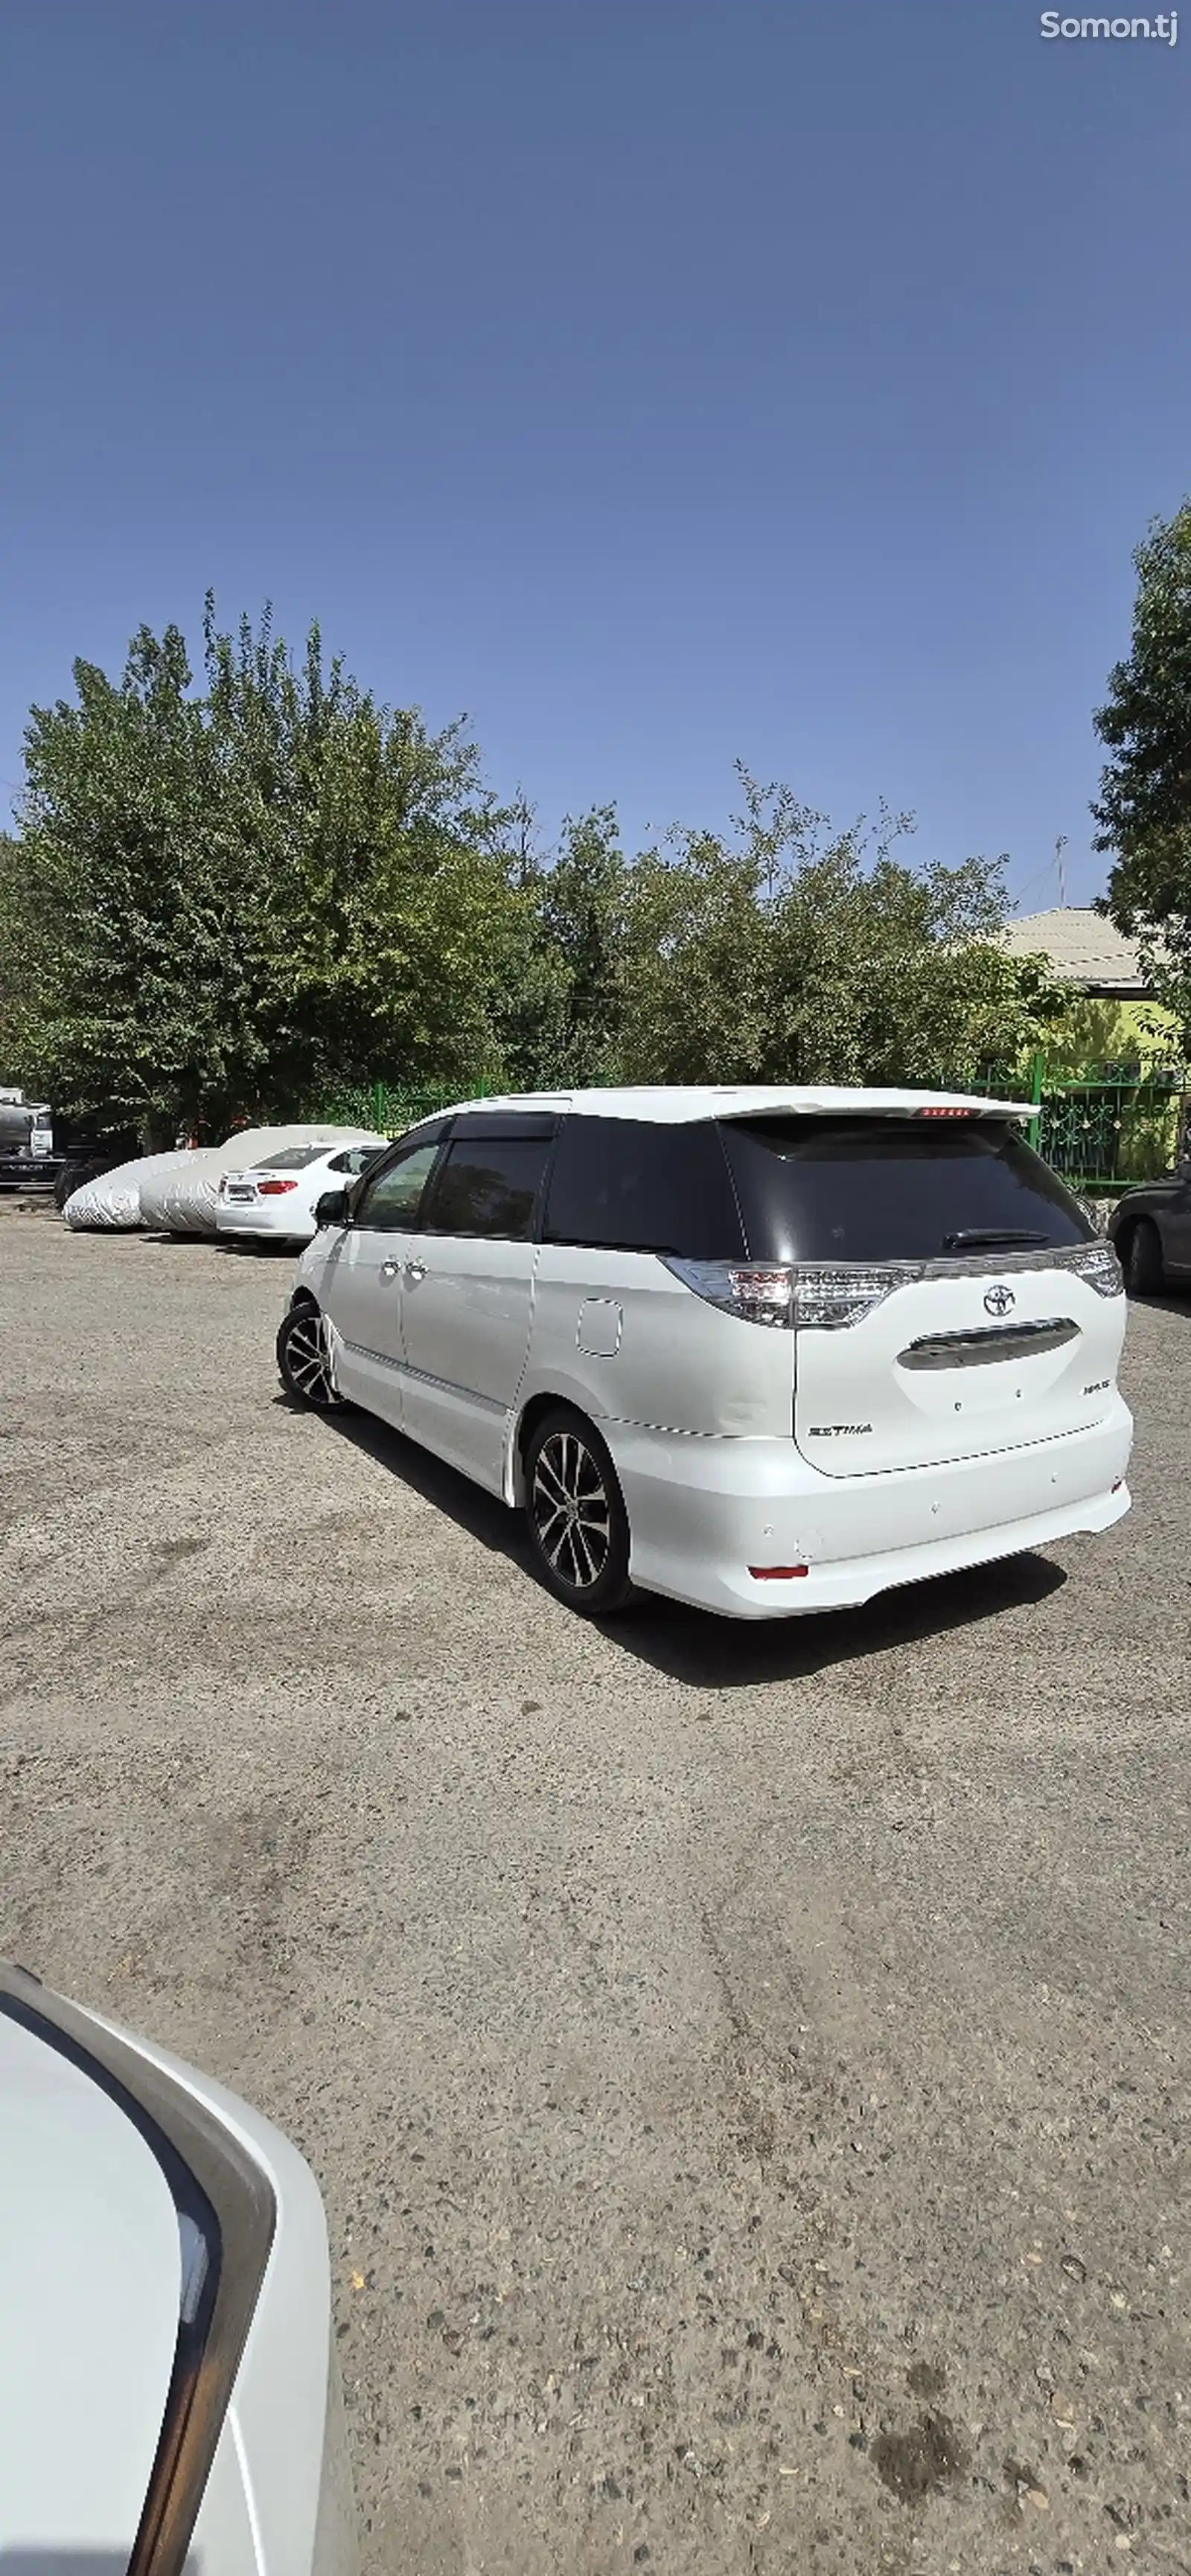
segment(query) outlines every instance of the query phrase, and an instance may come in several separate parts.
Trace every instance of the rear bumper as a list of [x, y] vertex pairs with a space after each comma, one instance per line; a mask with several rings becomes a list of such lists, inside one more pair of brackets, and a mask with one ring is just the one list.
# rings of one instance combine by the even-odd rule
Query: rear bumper
[[297, 1208], [287, 1222], [273, 1212], [272, 1206], [219, 1202], [216, 1211], [216, 1228], [220, 1235], [239, 1235], [271, 1238], [276, 1241], [305, 1242], [312, 1239], [315, 1229], [312, 1215], [305, 1209]]
[[[1132, 1441], [1132, 1418], [1119, 1395], [1105, 1420], [1087, 1431], [999, 1454], [934, 1467], [847, 1479], [825, 1477], [809, 1467], [789, 1441], [696, 1437], [601, 1421], [624, 1492], [632, 1532], [631, 1573], [641, 1587], [736, 1617], [762, 1620], [862, 1604], [883, 1590], [1108, 1528], [1129, 1509], [1125, 1480]], [[754, 1580], [750, 1565], [807, 1565], [808, 1574], [788, 1581]]]

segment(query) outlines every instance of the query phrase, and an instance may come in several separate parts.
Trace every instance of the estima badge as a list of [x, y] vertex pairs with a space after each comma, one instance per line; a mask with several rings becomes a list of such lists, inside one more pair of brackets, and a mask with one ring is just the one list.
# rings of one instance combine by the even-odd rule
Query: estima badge
[[986, 1310], [991, 1316], [1002, 1318], [1014, 1308], [1016, 1302], [1014, 1293], [1005, 1285], [995, 1285], [985, 1293], [983, 1303]]

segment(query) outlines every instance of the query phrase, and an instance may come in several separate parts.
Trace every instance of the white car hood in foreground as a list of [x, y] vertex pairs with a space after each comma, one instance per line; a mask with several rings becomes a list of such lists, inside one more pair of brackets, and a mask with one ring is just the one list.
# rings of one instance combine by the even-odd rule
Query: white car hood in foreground
[[[288, 2139], [212, 2080], [0, 1964], [0, 2576], [122, 2576], [142, 2520], [176, 2365], [188, 2214], [178, 2220], [168, 2158], [175, 2158], [183, 2213], [191, 2186], [216, 2220], [220, 2249], [200, 2382], [185, 2378], [198, 2359], [192, 2345], [182, 2360], [185, 2390], [206, 2389], [196, 2407], [177, 2400], [169, 2474], [154, 2496], [156, 2541], [174, 2549], [197, 2507], [184, 2576], [359, 2576], [350, 2478], [332, 2338], [326, 2225], [315, 2178]], [[191, 2242], [191, 2295], [204, 2277]], [[142, 2136], [136, 2104], [143, 2103], [155, 2145]]]
[[96, 2083], [5, 2015], [0, 2017], [0, 2440], [0, 2565], [40, 2550], [49, 2571], [73, 2549], [126, 2559], [134, 2541], [155, 2454], [175, 2353], [182, 2272], [175, 2204], [158, 2162], [132, 2122]]

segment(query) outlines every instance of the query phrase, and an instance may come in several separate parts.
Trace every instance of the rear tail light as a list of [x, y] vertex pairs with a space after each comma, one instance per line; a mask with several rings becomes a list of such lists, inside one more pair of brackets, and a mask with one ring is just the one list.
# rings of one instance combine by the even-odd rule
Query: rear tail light
[[905, 1279], [897, 1270], [876, 1268], [860, 1269], [817, 1265], [798, 1268], [794, 1273], [796, 1310], [794, 1321], [799, 1325], [833, 1329], [849, 1326], [871, 1314]]
[[1097, 1244], [1081, 1249], [1071, 1259], [1071, 1268], [1103, 1297], [1110, 1298], [1124, 1293], [1123, 1271], [1114, 1250], [1109, 1244]]
[[794, 1270], [783, 1266], [697, 1261], [665, 1257], [665, 1266], [700, 1297], [728, 1312], [755, 1323], [786, 1328], [794, 1325]]
[[1106, 1300], [1123, 1294], [1123, 1273], [1112, 1246], [1100, 1243], [1072, 1247], [1041, 1247], [1031, 1261], [1006, 1264], [996, 1259], [900, 1263], [896, 1265], [801, 1264], [783, 1265], [690, 1260], [659, 1255], [673, 1275], [704, 1300], [745, 1321], [785, 1329], [842, 1329], [865, 1319], [896, 1290], [936, 1273], [945, 1276], [956, 1269], [997, 1275], [1003, 1267], [1055, 1267], [1083, 1279]]
[[667, 1268], [704, 1300], [741, 1319], [771, 1327], [841, 1329], [867, 1317], [905, 1280], [905, 1270], [817, 1265], [776, 1266], [693, 1261], [663, 1256]]
[[919, 1109], [915, 1114], [921, 1118], [942, 1119], [961, 1119], [976, 1116], [979, 1112], [966, 1106], [936, 1106], [932, 1105]]
[[274, 1179], [256, 1183], [257, 1193], [261, 1198], [288, 1193], [297, 1188], [297, 1182], [292, 1179]]

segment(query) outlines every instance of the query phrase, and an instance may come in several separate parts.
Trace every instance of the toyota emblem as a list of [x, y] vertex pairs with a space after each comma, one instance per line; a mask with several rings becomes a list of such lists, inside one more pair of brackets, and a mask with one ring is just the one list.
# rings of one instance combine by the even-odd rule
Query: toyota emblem
[[986, 1310], [992, 1317], [1003, 1318], [1012, 1310], [1016, 1302], [1014, 1294], [1006, 1285], [995, 1285], [985, 1293], [983, 1301]]

